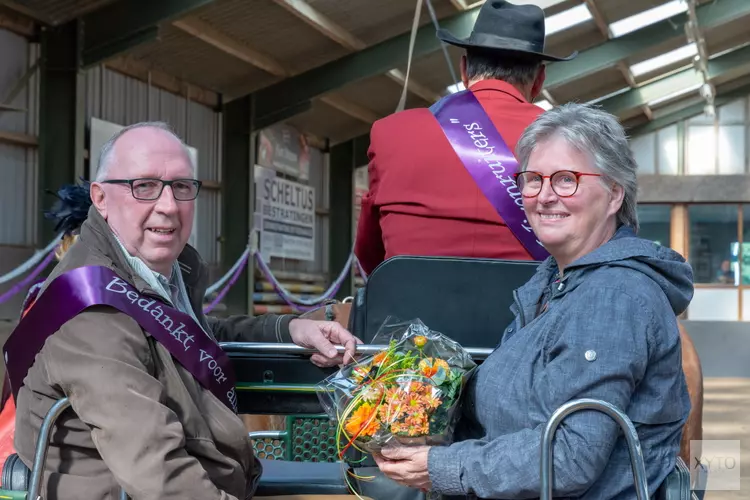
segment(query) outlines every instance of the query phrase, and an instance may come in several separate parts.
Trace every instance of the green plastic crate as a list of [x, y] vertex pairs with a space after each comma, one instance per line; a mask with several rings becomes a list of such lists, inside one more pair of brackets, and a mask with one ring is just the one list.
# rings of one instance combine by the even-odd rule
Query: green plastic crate
[[319, 415], [292, 415], [286, 416], [286, 430], [278, 432], [267, 432], [263, 431], [252, 433], [254, 451], [258, 458], [305, 462], [339, 462], [336, 449], [336, 429], [325, 414]]
[[0, 489], [0, 500], [26, 500], [27, 496], [27, 491], [16, 491], [4, 490]]

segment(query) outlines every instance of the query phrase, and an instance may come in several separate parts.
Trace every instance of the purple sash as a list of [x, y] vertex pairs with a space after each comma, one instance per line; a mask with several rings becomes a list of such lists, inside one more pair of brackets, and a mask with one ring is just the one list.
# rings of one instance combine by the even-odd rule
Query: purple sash
[[483, 193], [512, 232], [534, 259], [540, 261], [546, 259], [549, 254], [536, 237], [528, 223], [523, 209], [521, 195], [512, 175], [518, 170], [518, 163], [514, 156], [479, 102], [471, 91], [465, 90], [448, 96], [440, 100], [430, 108], [455, 152]]
[[[171, 355], [195, 377], [201, 385], [210, 391], [233, 411], [237, 411], [234, 374], [229, 358], [219, 345], [208, 336], [190, 316], [158, 300], [139, 294], [135, 288], [106, 267], [89, 266], [74, 269], [61, 275], [54, 280], [18, 324], [3, 348], [7, 371], [15, 399], [30, 368], [47, 340], [64, 324], [89, 307], [101, 305], [110, 306], [131, 317], [147, 332], [169, 351]], [[91, 335], [108, 333], [104, 330]]]

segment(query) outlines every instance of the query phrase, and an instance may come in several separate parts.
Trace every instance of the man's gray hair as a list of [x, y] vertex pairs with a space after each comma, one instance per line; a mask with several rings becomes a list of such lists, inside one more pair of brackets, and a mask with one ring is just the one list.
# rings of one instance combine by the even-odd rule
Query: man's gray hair
[[115, 144], [123, 135], [132, 130], [142, 128], [154, 128], [163, 130], [173, 136], [182, 146], [191, 164], [192, 169], [195, 174], [196, 167], [193, 163], [187, 146], [168, 124], [162, 121], [147, 121], [133, 124], [125, 127], [114, 135], [102, 146], [99, 157], [97, 167], [97, 171], [95, 181], [100, 182], [106, 180], [113, 163], [113, 153]]
[[622, 205], [617, 214], [617, 222], [628, 226], [637, 232], [639, 227], [637, 211], [637, 166], [624, 129], [620, 124], [616, 117], [596, 107], [587, 104], [567, 103], [543, 113], [524, 131], [517, 144], [516, 152], [521, 172], [526, 170], [530, 155], [539, 144], [553, 137], [561, 137], [570, 145], [579, 151], [590, 156], [594, 165], [603, 175], [602, 182], [607, 187], [613, 182], [622, 187], [624, 194]]

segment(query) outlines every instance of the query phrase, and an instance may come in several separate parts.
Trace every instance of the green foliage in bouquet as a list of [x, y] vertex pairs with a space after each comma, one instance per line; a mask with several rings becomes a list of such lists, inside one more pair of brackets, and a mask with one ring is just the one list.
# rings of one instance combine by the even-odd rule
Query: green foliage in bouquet
[[393, 438], [403, 444], [437, 444], [449, 439], [454, 425], [455, 409], [465, 384], [476, 365], [456, 343], [439, 334], [417, 330], [408, 332], [400, 341], [391, 340], [388, 348], [365, 360], [342, 370], [342, 374], [349, 389], [337, 416], [337, 420], [341, 458], [350, 446], [362, 451], [376, 451]]

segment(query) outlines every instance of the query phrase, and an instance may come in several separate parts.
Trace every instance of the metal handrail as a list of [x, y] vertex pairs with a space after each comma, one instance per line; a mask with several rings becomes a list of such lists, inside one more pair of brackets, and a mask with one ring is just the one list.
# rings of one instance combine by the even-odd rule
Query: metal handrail
[[541, 471], [541, 483], [540, 500], [553, 500], [553, 439], [558, 426], [566, 416], [577, 411], [589, 409], [599, 411], [608, 415], [619, 424], [625, 436], [629, 449], [635, 484], [637, 500], [648, 500], [649, 496], [644, 461], [641, 447], [636, 430], [629, 418], [620, 410], [613, 405], [604, 401], [592, 399], [577, 399], [564, 404], [555, 411], [547, 422], [542, 436], [540, 465]]
[[[229, 354], [287, 354], [304, 356], [308, 356], [316, 353], [316, 349], [306, 348], [290, 343], [267, 343], [245, 342], [226, 342], [220, 344], [221, 348]], [[357, 344], [356, 349], [357, 354], [372, 355], [388, 348], [388, 345]], [[492, 353], [494, 349], [488, 348], [463, 348], [474, 360], [484, 360]], [[335, 346], [338, 353], [344, 353], [346, 349], [342, 346]]]
[[[43, 474], [49, 446], [50, 435], [57, 420], [63, 412], [71, 406], [69, 398], [65, 397], [57, 401], [50, 409], [42, 422], [37, 440], [28, 489], [26, 498], [30, 500], [43, 500], [40, 493]], [[124, 489], [121, 489], [119, 500], [128, 500], [129, 498]]]
[[253, 431], [248, 433], [248, 438], [253, 440], [262, 439], [281, 439], [287, 435], [287, 431]]
[[46, 415], [41, 425], [39, 435], [37, 440], [27, 497], [30, 500], [41, 500], [41, 485], [44, 468], [44, 464], [46, 460], [50, 435], [56, 421], [65, 410], [70, 407], [70, 400], [66, 397], [57, 401], [50, 409]]

